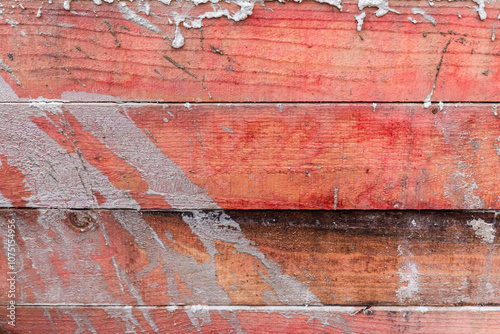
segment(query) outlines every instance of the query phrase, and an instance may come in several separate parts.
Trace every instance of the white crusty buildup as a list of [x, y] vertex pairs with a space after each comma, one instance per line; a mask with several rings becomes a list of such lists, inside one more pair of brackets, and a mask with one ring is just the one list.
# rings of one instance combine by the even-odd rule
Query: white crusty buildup
[[354, 16], [357, 22], [357, 30], [358, 32], [362, 30], [362, 26], [364, 21], [365, 16], [366, 18], [366, 13], [364, 12], [360, 13], [362, 14], [356, 15]]
[[[169, 0], [156, 0], [160, 3], [169, 7], [169, 11], [166, 15], [167, 21], [171, 24], [175, 24], [175, 31], [172, 39], [168, 34], [164, 34], [160, 29], [148, 20], [137, 13], [140, 12], [145, 13], [147, 16], [152, 15], [150, 2], [140, 2], [137, 6], [137, 12], [131, 9], [133, 0], [126, 1], [102, 0], [93, 0], [93, 4], [97, 6], [102, 5], [103, 1], [107, 3], [117, 3], [118, 7], [124, 18], [133, 23], [159, 34], [171, 40], [173, 48], [179, 48], [183, 46], [185, 41], [181, 31], [181, 23], [184, 28], [188, 29], [192, 28], [199, 29], [203, 27], [202, 19], [209, 19], [226, 17], [228, 19], [234, 21], [241, 21], [246, 19], [252, 14], [256, 4], [264, 5], [265, 0], [189, 0], [183, 1], [179, 0], [175, 1]], [[368, 7], [376, 7], [375, 16], [380, 17], [390, 12], [401, 14], [397, 11], [389, 7], [389, 0], [358, 0], [358, 8], [361, 11]], [[478, 5], [473, 8], [478, 13], [480, 20], [485, 20], [487, 17], [484, 0], [472, 0]], [[435, 19], [421, 8], [413, 8], [411, 13], [421, 15], [425, 19], [435, 26], [437, 23]], [[315, 2], [328, 4], [337, 8], [342, 11], [341, 0], [315, 0]], [[191, 8], [203, 6], [202, 5], [210, 6], [207, 11], [201, 13], [193, 16], [190, 12]], [[360, 14], [355, 16], [357, 23], [357, 30], [361, 31], [366, 12]], [[71, 8], [71, 4], [72, 0], [63, 0], [63, 8], [76, 14]], [[408, 20], [413, 23], [421, 22], [409, 16]], [[434, 7], [434, 1], [428, 1], [429, 6]], [[36, 16], [41, 17], [41, 6]], [[289, 0], [300, 3], [303, 0]], [[240, 7], [234, 11], [234, 6]], [[50, 0], [49, 5], [53, 2]], [[459, 17], [462, 16], [457, 12]]]
[[414, 7], [413, 9], [412, 7], [412, 13], [416, 15], [420, 15], [434, 26], [438, 25], [437, 24], [436, 20], [429, 14], [424, 11], [423, 9]]
[[487, 15], [485, 11], [485, 5], [484, 0], [473, 0], [474, 2], [478, 4], [478, 6], [474, 8], [478, 13], [481, 20], [485, 20], [487, 17]]
[[378, 9], [375, 13], [376, 16], [379, 17], [384, 15], [390, 11], [396, 13], [396, 14], [400, 14], [399, 12], [389, 7], [389, 1], [387, 0], [359, 0], [358, 2], [358, 6], [359, 10], [362, 10], [367, 7], [377, 7]]

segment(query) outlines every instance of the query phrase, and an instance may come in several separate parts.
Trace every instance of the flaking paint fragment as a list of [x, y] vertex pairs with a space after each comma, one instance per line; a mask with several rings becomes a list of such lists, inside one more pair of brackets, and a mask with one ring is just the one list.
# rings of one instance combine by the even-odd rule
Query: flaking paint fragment
[[[150, 2], [136, 1], [137, 5], [137, 12], [131, 9], [127, 4], [135, 1], [133, 0], [125, 1], [103, 0], [93, 0], [94, 6], [100, 6], [103, 1], [110, 3], [116, 3], [123, 17], [132, 23], [159, 34], [170, 40], [172, 48], [180, 48], [186, 43], [180, 27], [188, 29], [201, 29], [203, 26], [203, 20], [208, 19], [225, 18], [236, 22], [245, 20], [252, 14], [256, 5], [260, 5], [264, 6], [265, 0], [189, 0], [185, 1], [157, 0], [160, 3], [169, 7], [169, 12], [165, 15], [166, 21], [175, 26], [172, 38], [163, 32], [149, 20], [138, 14], [143, 13], [147, 16], [156, 16], [151, 11], [151, 7]], [[358, 0], [358, 6], [359, 10], [369, 7], [376, 7], [375, 15], [378, 17], [382, 16], [389, 12], [400, 14], [399, 12], [389, 7], [389, 0]], [[472, 0], [478, 5], [474, 8], [478, 13], [480, 19], [483, 20], [487, 17], [485, 10], [485, 4], [484, 0]], [[342, 7], [341, 0], [315, 0], [315, 2], [330, 5], [335, 7], [342, 11]], [[194, 15], [190, 13], [191, 9], [202, 6], [203, 5], [210, 6], [208, 10], [200, 14]], [[68, 11], [78, 15], [87, 15], [82, 13], [77, 13], [71, 10], [71, 4], [72, 0], [64, 0], [63, 4], [63, 8]], [[417, 8], [420, 14], [424, 16], [428, 21], [435, 25], [435, 20], [421, 9]], [[367, 15], [362, 13], [357, 16], [356, 20], [358, 21], [357, 30], [360, 31], [361, 21]], [[6, 17], [6, 21], [14, 27], [19, 23]], [[409, 16], [408, 20], [414, 23], [419, 22]], [[37, 12], [37, 17], [41, 16], [41, 6]], [[429, 6], [433, 7], [435, 2], [429, 1]], [[303, 0], [290, 0], [299, 3]], [[53, 0], [49, 0], [50, 5]], [[97, 17], [97, 12], [93, 12]]]
[[416, 15], [420, 15], [434, 26], [438, 25], [437, 24], [436, 20], [429, 14], [426, 13], [423, 9], [414, 7], [413, 9], [412, 7], [412, 13]]
[[419, 23], [420, 22], [415, 19], [411, 17], [406, 18], [411, 22], [415, 24]]
[[485, 20], [487, 17], [487, 15], [485, 11], [485, 5], [484, 0], [472, 0], [479, 5], [475, 7], [475, 9], [478, 13], [481, 20]]
[[358, 6], [359, 10], [362, 10], [367, 7], [376, 7], [378, 8], [375, 14], [378, 17], [382, 16], [388, 13], [388, 12], [392, 12], [397, 14], [401, 14], [401, 13], [389, 7], [389, 1], [387, 0], [358, 0]]
[[129, 8], [127, 7], [126, 3], [120, 1], [119, 5], [119, 9], [125, 19], [130, 21], [142, 27], [159, 34], [162, 35], [162, 31], [148, 20], [140, 16]]
[[362, 26], [364, 21], [365, 16], [366, 18], [366, 13], [364, 12], [360, 13], [362, 14], [356, 15], [354, 16], [357, 22], [357, 30], [358, 32], [362, 30]]

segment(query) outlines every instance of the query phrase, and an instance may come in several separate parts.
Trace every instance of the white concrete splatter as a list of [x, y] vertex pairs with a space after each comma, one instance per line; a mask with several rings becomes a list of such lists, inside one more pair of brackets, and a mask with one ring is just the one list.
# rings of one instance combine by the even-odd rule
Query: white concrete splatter
[[406, 283], [406, 285], [401, 285], [396, 292], [396, 297], [400, 303], [405, 303], [409, 301], [413, 301], [417, 300], [421, 292], [419, 285], [420, 278], [420, 274], [418, 268], [418, 264], [414, 261], [414, 257], [411, 251], [411, 246], [407, 243], [398, 246], [398, 254], [402, 261], [399, 267], [398, 274], [400, 277], [399, 283]]
[[357, 15], [354, 16], [357, 22], [357, 30], [359, 33], [362, 29], [362, 27], [364, 20], [364, 19], [366, 16], [366, 12], [363, 11], [361, 14]]
[[132, 120], [121, 113], [122, 107], [118, 105], [96, 105], [91, 109], [84, 105], [71, 104], [66, 106], [67, 110], [80, 122], [85, 129], [89, 131], [111, 151], [139, 171], [143, 179], [149, 186], [148, 194], [157, 194], [163, 196], [168, 204], [175, 208], [181, 209], [218, 208], [215, 202], [201, 189], [190, 181], [182, 169], [171, 160], [151, 141], [146, 133], [135, 125]]
[[397, 298], [401, 303], [405, 302], [410, 301], [416, 297], [421, 291], [419, 287], [419, 273], [417, 264], [411, 261], [407, 261], [401, 266], [399, 272], [398, 270], [398, 275], [400, 275], [400, 283], [407, 283], [407, 285], [400, 286], [396, 293]]
[[189, 214], [184, 214], [183, 219], [190, 227], [193, 232], [198, 236], [206, 248], [213, 261], [214, 257], [217, 252], [215, 244], [218, 240], [232, 244], [239, 252], [251, 255], [262, 263], [269, 273], [268, 275], [261, 274], [265, 281], [272, 286], [280, 302], [287, 304], [319, 304], [320, 300], [314, 295], [307, 285], [288, 275], [283, 274], [279, 264], [268, 258], [246, 238], [237, 222], [236, 222], [223, 212], [210, 212], [206, 213], [198, 211], [193, 211]]
[[[24, 199], [30, 207], [57, 207], [64, 208], [87, 207], [96, 207], [115, 208], [119, 207], [138, 208], [138, 204], [131, 198], [127, 191], [117, 189], [101, 171], [91, 165], [79, 153], [71, 153], [66, 150], [35, 124], [31, 121], [30, 117], [46, 117], [44, 106], [39, 101], [32, 105], [22, 104], [10, 105], [6, 104], [0, 105], [0, 154], [5, 156], [9, 165], [20, 170], [25, 177], [24, 182], [26, 187], [31, 193], [30, 197]], [[4, 87], [8, 84], [0, 77], [0, 91], [11, 100], [18, 100], [17, 96]], [[99, 205], [95, 193], [97, 192], [105, 198], [105, 202]], [[49, 112], [60, 110], [52, 104], [48, 104]]]
[[[168, 23], [174, 26], [173, 38], [141, 14], [150, 17], [155, 17], [151, 10], [151, 2], [136, 1], [137, 9], [133, 11], [131, 4], [134, 0], [125, 1], [103, 0], [107, 3], [115, 3], [123, 17], [132, 23], [169, 39], [173, 48], [181, 48], [185, 42], [181, 29], [199, 29], [203, 27], [203, 20], [210, 19], [224, 18], [236, 22], [243, 21], [253, 14], [256, 5], [265, 6], [265, 0], [157, 0], [158, 3], [162, 4], [166, 12], [165, 16]], [[379, 17], [391, 12], [399, 14], [399, 12], [389, 7], [389, 0], [358, 0], [358, 8], [362, 10], [368, 7], [377, 7], [375, 15]], [[487, 17], [484, 0], [473, 0], [478, 5], [474, 8], [482, 21]], [[315, 0], [316, 2], [333, 6], [342, 12], [342, 0]], [[435, 20], [421, 8], [414, 8], [414, 14], [420, 14], [435, 26]], [[19, 22], [7, 16], [4, 9], [0, 8], [0, 15], [5, 16], [5, 20], [13, 27], [17, 26]], [[82, 15], [87, 14], [77, 13], [71, 9], [72, 0], [64, 0], [62, 5], [64, 9], [72, 13]], [[36, 16], [40, 19], [44, 8], [39, 6]], [[93, 6], [102, 6], [102, 0], [93, 0]], [[357, 28], [360, 32], [361, 21], [364, 17], [359, 16]], [[435, 3], [429, 0], [428, 5], [433, 7]], [[408, 17], [411, 22], [416, 23], [415, 19]], [[303, 0], [289, 0], [299, 3]], [[23, 8], [22, 4], [12, 2]], [[52, 5], [52, 0], [48, 2]], [[94, 11], [95, 15], [99, 15]]]
[[[93, 257], [100, 251], [98, 247], [100, 235], [97, 229], [90, 230], [84, 233], [74, 233], [64, 221], [67, 214], [61, 210], [38, 210], [39, 214], [36, 222], [23, 221], [21, 217], [16, 217], [18, 236], [23, 243], [23, 258], [28, 259], [31, 267], [39, 275], [35, 281], [28, 273], [32, 270], [23, 270], [23, 266], [17, 271], [21, 289], [19, 302], [27, 302], [28, 295], [34, 295], [35, 301], [42, 301], [47, 304], [63, 302], [70, 299], [72, 303], [91, 304], [99, 303], [106, 304], [115, 304], [121, 302], [109, 294], [109, 288], [105, 283], [103, 271]], [[64, 262], [65, 275], [57, 275], [61, 269], [57, 265]], [[96, 220], [100, 219], [95, 213], [89, 212]], [[54, 254], [57, 254], [58, 261], [54, 261]], [[75, 245], [78, 245], [78, 251], [75, 251]], [[68, 277], [72, 277], [69, 285]], [[24, 259], [24, 265], [28, 265]], [[0, 221], [1, 225], [5, 223]]]
[[424, 11], [423, 9], [414, 7], [413, 9], [412, 7], [412, 13], [416, 15], [420, 15], [434, 26], [438, 25], [437, 24], [436, 20], [429, 14]]
[[362, 10], [367, 7], [376, 7], [378, 8], [375, 14], [378, 17], [382, 16], [388, 13], [388, 12], [392, 12], [398, 14], [402, 14], [397, 11], [389, 7], [389, 1], [387, 0], [358, 0], [358, 6], [359, 10]]
[[[194, 304], [226, 304], [231, 302], [227, 294], [217, 282], [217, 275], [213, 262], [206, 262], [198, 263], [196, 259], [172, 249], [159, 237], [154, 229], [146, 223], [139, 212], [129, 211], [115, 211], [113, 214], [115, 218], [130, 234], [134, 239], [138, 246], [144, 250], [150, 262], [148, 267], [137, 273], [138, 278], [152, 271], [158, 267], [162, 268], [165, 275], [168, 296], [177, 303]], [[177, 285], [177, 276], [188, 286], [184, 289], [179, 289]], [[185, 292], [186, 288], [190, 293]]]
[[125, 19], [130, 21], [135, 24], [142, 27], [159, 34], [162, 35], [162, 31], [148, 20], [140, 16], [129, 8], [126, 4], [125, 2], [119, 2], [119, 9]]
[[468, 225], [472, 227], [474, 229], [476, 236], [480, 237], [485, 242], [483, 243], [491, 244], [494, 242], [496, 233], [496, 229], [494, 225], [489, 223], [486, 223], [483, 219], [477, 218], [479, 219], [474, 219], [469, 222], [468, 221]]

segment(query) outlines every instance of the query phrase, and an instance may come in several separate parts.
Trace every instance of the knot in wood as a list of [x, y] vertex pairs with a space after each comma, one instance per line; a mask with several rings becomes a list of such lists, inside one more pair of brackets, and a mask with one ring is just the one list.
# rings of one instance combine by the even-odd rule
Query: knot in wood
[[84, 232], [89, 230], [92, 229], [96, 222], [96, 221], [90, 214], [86, 212], [73, 211], [68, 213], [68, 220], [72, 227], [77, 229], [81, 232]]

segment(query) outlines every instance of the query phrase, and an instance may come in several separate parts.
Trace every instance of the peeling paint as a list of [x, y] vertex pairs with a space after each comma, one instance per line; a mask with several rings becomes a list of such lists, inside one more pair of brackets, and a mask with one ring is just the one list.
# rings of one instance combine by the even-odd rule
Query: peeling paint
[[[167, 20], [174, 27], [173, 38], [159, 28], [146, 18], [139, 14], [144, 12], [145, 16], [155, 15], [151, 11], [151, 6], [149, 2], [136, 1], [138, 3], [136, 12], [129, 5], [135, 1], [104, 0], [108, 3], [116, 3], [122, 16], [127, 20], [145, 29], [161, 35], [170, 41], [173, 48], [181, 48], [185, 42], [181, 29], [202, 29], [204, 20], [209, 19], [225, 18], [235, 22], [243, 21], [253, 14], [256, 5], [265, 6], [266, 0], [191, 0], [187, 1], [157, 0], [168, 9]], [[375, 15], [379, 17], [391, 12], [397, 14], [401, 13], [389, 7], [389, 0], [358, 0], [357, 4], [360, 11], [369, 7], [376, 7]], [[479, 17], [482, 21], [487, 17], [484, 0], [473, 0], [478, 5], [473, 8], [478, 12]], [[422, 16], [434, 25], [437, 24], [434, 18], [420, 8], [413, 8], [412, 12]], [[332, 5], [342, 12], [342, 0], [314, 0], [318, 3]], [[191, 14], [190, 10], [203, 5], [210, 5], [205, 12], [198, 14]], [[366, 12], [355, 16], [358, 23], [356, 30], [360, 31]], [[64, 0], [62, 5], [65, 10], [74, 13], [71, 9], [72, 0]], [[39, 19], [42, 15], [43, 7], [39, 6], [36, 15]], [[16, 27], [18, 22], [6, 17], [7, 22]], [[93, 5], [98, 6], [102, 5], [102, 0], [93, 0]], [[409, 22], [417, 23], [415, 19], [408, 17]], [[429, 0], [428, 5], [433, 7], [434, 3]], [[291, 0], [299, 3], [303, 0]], [[53, 5], [51, 0], [48, 5]]]

